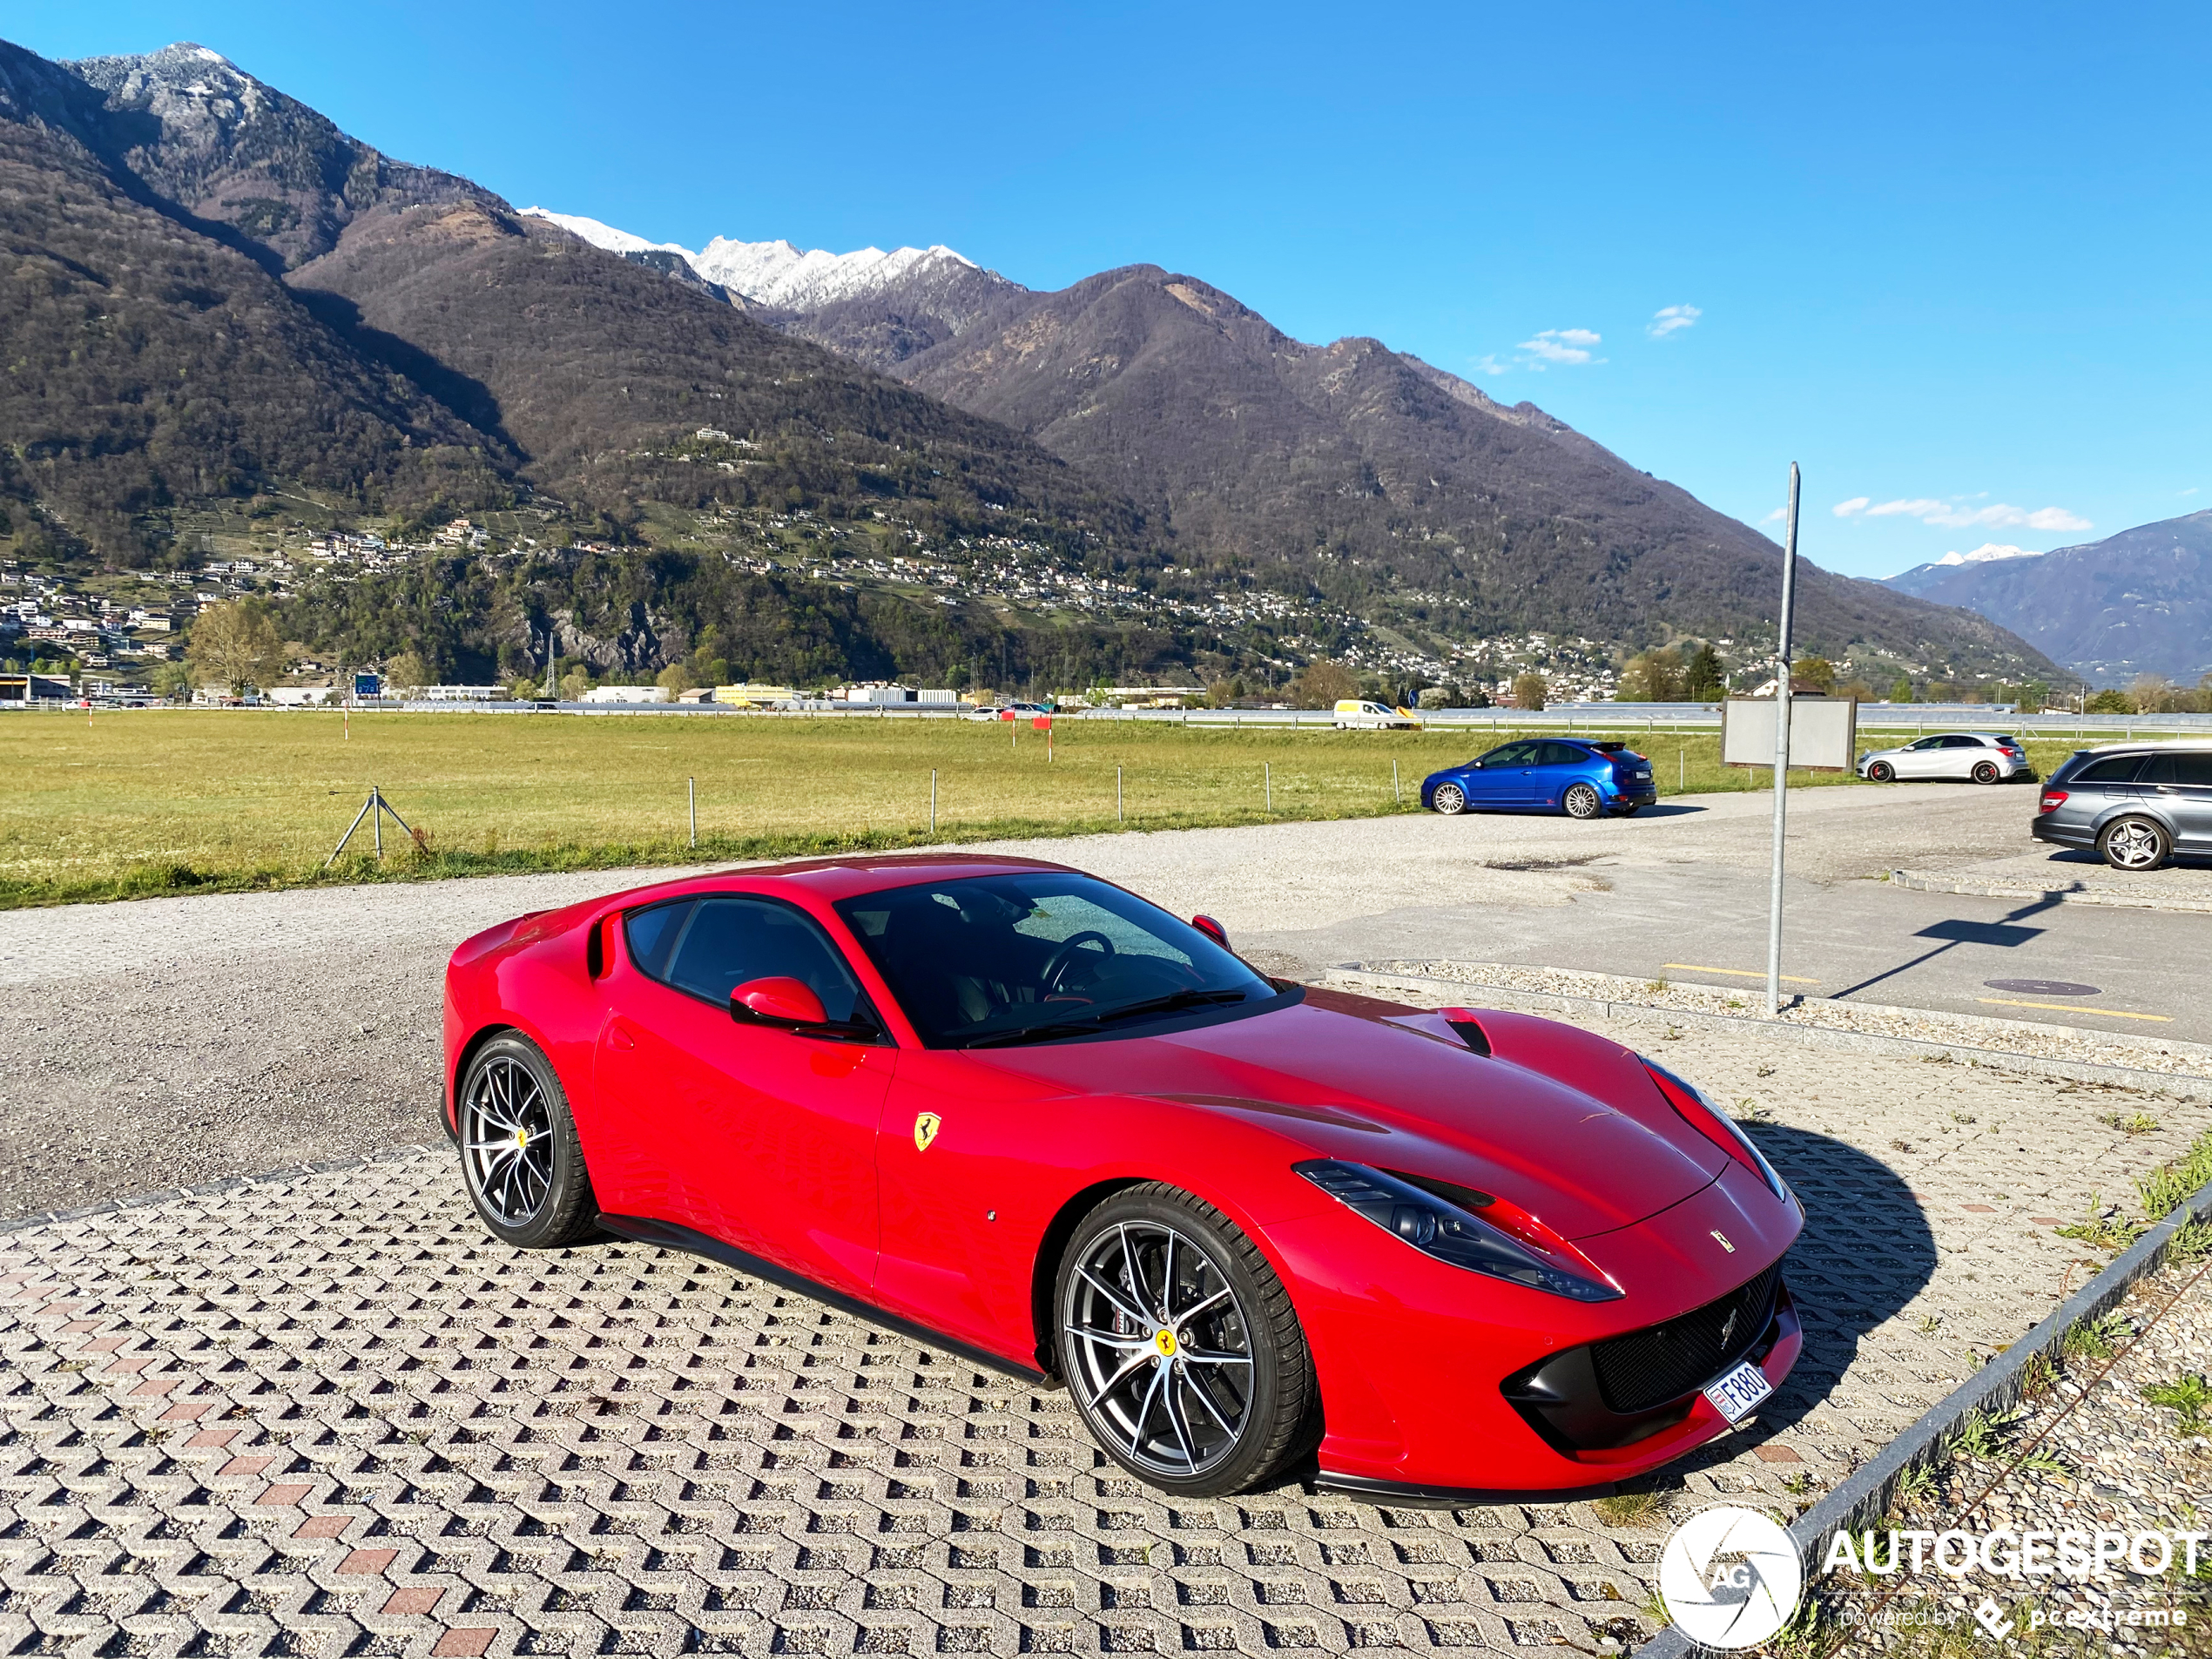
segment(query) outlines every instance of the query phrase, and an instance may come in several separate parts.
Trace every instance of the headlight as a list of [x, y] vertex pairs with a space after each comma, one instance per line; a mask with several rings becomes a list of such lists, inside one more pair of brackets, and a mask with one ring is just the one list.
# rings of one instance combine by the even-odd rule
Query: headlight
[[1544, 1261], [1531, 1248], [1487, 1224], [1466, 1211], [1381, 1170], [1339, 1160], [1312, 1160], [1294, 1165], [1294, 1170], [1366, 1219], [1429, 1256], [1453, 1265], [1583, 1302], [1616, 1299], [1624, 1293], [1615, 1286], [1564, 1271]]
[[1787, 1203], [1794, 1199], [1786, 1184], [1735, 1120], [1695, 1085], [1644, 1055], [1638, 1058], [1678, 1115], [1757, 1175], [1775, 1196]]

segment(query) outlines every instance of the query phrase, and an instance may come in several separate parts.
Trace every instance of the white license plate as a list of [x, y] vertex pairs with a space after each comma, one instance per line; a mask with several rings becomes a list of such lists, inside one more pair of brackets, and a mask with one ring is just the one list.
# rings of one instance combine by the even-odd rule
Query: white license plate
[[1703, 1390], [1706, 1398], [1730, 1424], [1739, 1422], [1775, 1391], [1757, 1366], [1746, 1360]]

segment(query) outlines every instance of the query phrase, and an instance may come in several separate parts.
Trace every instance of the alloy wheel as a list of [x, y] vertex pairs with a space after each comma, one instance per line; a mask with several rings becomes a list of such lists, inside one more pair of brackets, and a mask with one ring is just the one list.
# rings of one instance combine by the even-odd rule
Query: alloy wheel
[[1972, 772], [1973, 780], [1979, 784], [1990, 785], [1999, 781], [1999, 769], [1993, 762], [1984, 761], [1976, 764]]
[[1885, 783], [1892, 780], [1895, 775], [1893, 768], [1887, 762], [1875, 762], [1869, 767], [1867, 774], [1870, 780], [1878, 783]]
[[1433, 793], [1432, 803], [1434, 810], [1442, 815], [1456, 815], [1464, 810], [1467, 798], [1460, 786], [1449, 783], [1438, 786]]
[[509, 1226], [520, 1226], [535, 1217], [552, 1190], [555, 1141], [553, 1113], [536, 1077], [518, 1060], [497, 1055], [478, 1071], [463, 1111], [461, 1125], [464, 1163], [471, 1186], [486, 1208]]
[[2105, 833], [2104, 846], [2107, 860], [2115, 867], [2132, 870], [2153, 868], [2163, 860], [2165, 850], [2162, 836], [2155, 826], [2139, 819], [2126, 819], [2112, 826]]
[[1212, 1255], [1191, 1237], [1162, 1223], [1133, 1219], [1096, 1236], [1067, 1279], [1062, 1319], [1069, 1382], [1078, 1392], [1090, 1422], [1124, 1461], [1146, 1472], [1183, 1480], [1219, 1467], [1238, 1448], [1251, 1417], [1255, 1379], [1248, 1318], [1236, 1291]]
[[1588, 784], [1575, 784], [1569, 787], [1563, 800], [1564, 808], [1570, 816], [1581, 819], [1594, 819], [1600, 815], [1603, 805], [1595, 788]]

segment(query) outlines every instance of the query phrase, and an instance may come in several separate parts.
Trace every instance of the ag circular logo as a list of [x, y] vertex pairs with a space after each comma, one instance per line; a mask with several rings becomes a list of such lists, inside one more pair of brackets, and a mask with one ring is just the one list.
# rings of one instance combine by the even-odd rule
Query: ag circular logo
[[1659, 1568], [1659, 1592], [1674, 1623], [1696, 1643], [1721, 1649], [1745, 1649], [1772, 1637], [1796, 1612], [1804, 1585], [1798, 1552], [1783, 1527], [1765, 1515], [1748, 1509], [1723, 1506], [1703, 1511], [1678, 1527], [1663, 1548]]

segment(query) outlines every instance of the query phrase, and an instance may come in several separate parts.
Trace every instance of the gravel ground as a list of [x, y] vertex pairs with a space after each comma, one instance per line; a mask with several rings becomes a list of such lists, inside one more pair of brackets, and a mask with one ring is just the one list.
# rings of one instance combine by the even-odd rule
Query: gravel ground
[[1995, 858], [1943, 863], [1939, 868], [1906, 868], [1895, 873], [1901, 885], [1925, 890], [2033, 898], [2052, 892], [2065, 894], [2068, 901], [2195, 912], [2212, 911], [2212, 862], [2194, 860], [2149, 872], [2114, 871], [2091, 853], [2035, 844], [2032, 849]]
[[[2212, 1046], [2150, 1036], [2115, 1035], [2032, 1022], [1814, 998], [1799, 998], [1777, 1017], [1788, 1024], [1970, 1046], [2044, 1059], [2059, 1059], [2202, 1078], [2212, 1076]], [[1652, 1008], [1740, 1018], [1755, 1026], [1770, 1017], [1763, 1013], [1764, 987], [1739, 991], [1663, 981], [1635, 981], [1615, 975], [1495, 963], [1380, 960], [1360, 962], [1357, 968], [1372, 973], [1464, 982], [1470, 986], [1596, 998]]]
[[[2196, 1532], [2212, 1527], [2204, 1506], [2212, 1475], [2212, 1443], [2202, 1423], [2185, 1423], [2182, 1411], [2144, 1396], [2212, 1371], [2212, 1263], [2199, 1256], [2147, 1278], [2101, 1326], [2093, 1349], [2069, 1359], [2049, 1389], [1987, 1436], [1977, 1455], [1960, 1455], [1898, 1507], [1900, 1528], [2029, 1531]], [[2200, 1546], [2199, 1574], [2190, 1581], [2180, 1546], [2173, 1569], [2161, 1574], [2119, 1569], [2077, 1580], [2058, 1577], [2027, 1585], [1982, 1574], [1958, 1581], [1934, 1571], [1905, 1572], [1887, 1582], [1893, 1607], [1964, 1609], [1990, 1595], [2023, 1637], [2030, 1637], [2031, 1609], [2054, 1622], [2040, 1645], [2078, 1645], [2114, 1654], [2212, 1651], [2212, 1540]], [[2110, 1614], [2180, 1608], [2191, 1622], [2181, 1629], [2068, 1629], [2068, 1615], [2101, 1622]], [[1838, 1608], [1865, 1609], [1878, 1593], [1865, 1589], [1837, 1592]], [[2156, 1565], [2158, 1550], [2146, 1546], [2144, 1565]], [[2084, 1257], [2080, 1278], [2101, 1267]], [[1896, 1645], [1926, 1646], [1918, 1635]], [[2212, 1397], [2198, 1408], [2212, 1416]]]
[[[0, 1217], [356, 1153], [421, 1137], [435, 1102], [441, 973], [454, 945], [494, 921], [682, 872], [568, 873], [257, 894], [217, 895], [0, 913]], [[991, 844], [982, 848], [1072, 863], [1126, 884], [1182, 914], [1211, 913], [1271, 971], [1311, 978], [1325, 965], [1273, 944], [1439, 904], [1559, 907], [1608, 880], [1587, 864], [1765, 866], [1771, 798], [1749, 792], [1683, 798], [1633, 819], [1581, 825], [1550, 817], [1399, 818]], [[1804, 792], [1792, 803], [1793, 869], [1801, 880], [1841, 882], [1882, 873], [1906, 833], [1966, 860], [2019, 847], [2026, 792], [1927, 785]], [[1363, 954], [1403, 954], [1376, 938]]]

